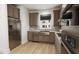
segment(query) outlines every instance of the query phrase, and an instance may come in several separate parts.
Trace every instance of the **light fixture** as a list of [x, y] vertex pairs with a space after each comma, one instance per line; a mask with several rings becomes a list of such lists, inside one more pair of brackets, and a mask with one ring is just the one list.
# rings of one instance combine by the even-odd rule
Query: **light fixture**
[[41, 15], [45, 15], [50, 14], [49, 12], [45, 11], [41, 13], [43, 14]]

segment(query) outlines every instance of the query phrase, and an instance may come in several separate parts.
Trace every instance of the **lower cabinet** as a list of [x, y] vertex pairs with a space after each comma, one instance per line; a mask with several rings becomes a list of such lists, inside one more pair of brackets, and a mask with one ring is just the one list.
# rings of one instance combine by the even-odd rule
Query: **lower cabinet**
[[28, 40], [31, 41], [32, 41], [34, 37], [33, 36], [33, 32], [29, 31], [28, 32]]
[[33, 41], [39, 41], [39, 32], [33, 32]]
[[39, 36], [38, 32], [36, 32], [28, 31], [28, 40], [31, 41], [38, 41], [39, 40]]
[[47, 42], [48, 43], [50, 41], [49, 36], [41, 35], [39, 37], [39, 41], [42, 42]]
[[50, 38], [49, 36], [50, 40], [50, 43], [55, 43], [55, 33], [54, 32], [50, 32]]
[[50, 32], [49, 35], [46, 35], [42, 33], [38, 32], [28, 31], [28, 40], [31, 41], [42, 42], [51, 43], [55, 43], [55, 36], [54, 32]]

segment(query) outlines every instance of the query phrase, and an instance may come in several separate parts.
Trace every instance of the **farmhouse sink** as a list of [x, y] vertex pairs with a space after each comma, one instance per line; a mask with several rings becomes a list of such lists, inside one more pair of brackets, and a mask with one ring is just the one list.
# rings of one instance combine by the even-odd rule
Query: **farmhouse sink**
[[51, 33], [48, 31], [40, 31], [40, 35], [49, 35]]

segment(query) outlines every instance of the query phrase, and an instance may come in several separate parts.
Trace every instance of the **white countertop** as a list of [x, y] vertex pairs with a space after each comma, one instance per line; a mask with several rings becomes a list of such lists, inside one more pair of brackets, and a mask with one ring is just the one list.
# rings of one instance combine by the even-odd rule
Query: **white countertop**
[[38, 32], [43, 31], [55, 32], [59, 32], [59, 30], [54, 28], [50, 29], [42, 29], [34, 28], [30, 28], [29, 31], [34, 31]]

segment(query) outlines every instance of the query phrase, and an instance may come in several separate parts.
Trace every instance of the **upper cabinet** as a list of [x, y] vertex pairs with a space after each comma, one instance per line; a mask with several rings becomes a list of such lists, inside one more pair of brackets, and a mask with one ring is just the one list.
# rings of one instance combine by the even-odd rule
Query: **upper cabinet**
[[63, 14], [67, 13], [67, 11], [74, 5], [72, 4], [67, 4], [67, 5], [64, 9], [62, 13]]
[[15, 18], [19, 18], [20, 17], [19, 14], [19, 9], [18, 8], [14, 8], [14, 16]]
[[62, 13], [62, 19], [71, 19], [71, 24], [72, 26], [77, 25], [79, 25], [79, 4], [68, 4], [64, 9]]
[[39, 13], [29, 13], [29, 24], [32, 28], [32, 26], [37, 26], [38, 14]]
[[60, 10], [53, 10], [54, 16], [54, 26], [59, 26], [59, 22], [58, 21], [60, 17]]
[[15, 18], [15, 19], [19, 19], [20, 18], [19, 13], [19, 9], [15, 7], [17, 6], [15, 5], [8, 4], [7, 6], [8, 8], [8, 17]]
[[13, 6], [11, 5], [7, 5], [8, 9], [8, 17], [13, 17]]

